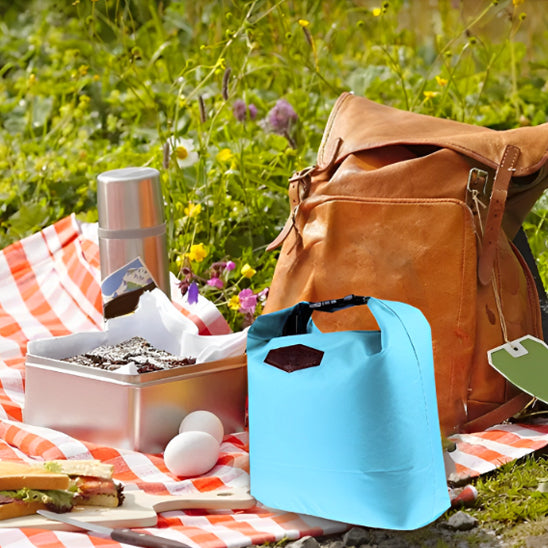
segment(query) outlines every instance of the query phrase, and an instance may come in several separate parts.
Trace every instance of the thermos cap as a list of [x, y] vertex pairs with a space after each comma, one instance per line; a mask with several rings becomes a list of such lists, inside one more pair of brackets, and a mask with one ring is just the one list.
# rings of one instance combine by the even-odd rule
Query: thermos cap
[[163, 224], [165, 220], [163, 199], [161, 189], [159, 173], [156, 169], [147, 167], [129, 167], [101, 173], [97, 179], [97, 200], [99, 228], [109, 230], [124, 230], [151, 227]]

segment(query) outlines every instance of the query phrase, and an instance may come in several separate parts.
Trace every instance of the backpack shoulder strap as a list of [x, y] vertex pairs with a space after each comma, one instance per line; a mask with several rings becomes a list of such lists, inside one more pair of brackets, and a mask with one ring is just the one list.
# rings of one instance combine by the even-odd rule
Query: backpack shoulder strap
[[501, 229], [505, 208], [509, 185], [515, 170], [515, 166], [520, 156], [520, 150], [517, 146], [511, 145], [506, 145], [500, 164], [496, 172], [491, 195], [483, 234], [481, 247], [478, 264], [478, 279], [482, 285], [487, 285], [491, 280], [496, 253], [498, 237]]

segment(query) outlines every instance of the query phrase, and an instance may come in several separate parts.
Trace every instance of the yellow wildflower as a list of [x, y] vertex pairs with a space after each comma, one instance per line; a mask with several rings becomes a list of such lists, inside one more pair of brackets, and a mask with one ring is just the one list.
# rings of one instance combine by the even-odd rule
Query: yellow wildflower
[[299, 19], [298, 22], [299, 25], [304, 28], [304, 27], [308, 27], [310, 24], [310, 22], [308, 20], [304, 19]]
[[208, 252], [203, 243], [198, 243], [200, 244], [195, 244], [191, 245], [190, 252], [186, 254], [188, 258], [192, 261], [198, 262], [202, 262], [208, 254]]
[[431, 91], [424, 91], [423, 94], [425, 98], [425, 100], [430, 100], [439, 94], [437, 93], [439, 92]]
[[252, 268], [249, 264], [246, 263], [241, 269], [241, 274], [242, 276], [247, 278], [251, 278], [255, 275], [256, 271], [256, 270]]
[[380, 8], [373, 8], [372, 13], [374, 17], [377, 17], [381, 15], [382, 13], [382, 9]]
[[240, 302], [239, 297], [238, 295], [234, 295], [229, 299], [228, 304], [228, 308], [231, 310], [235, 311], [239, 311], [240, 307]]
[[224, 149], [220, 150], [216, 156], [217, 161], [221, 163], [227, 163], [232, 159], [233, 155], [230, 149], [228, 148], [222, 148]]
[[436, 76], [435, 78], [438, 85], [442, 87], [446, 86], [448, 82], [448, 80], [439, 76]]
[[200, 214], [202, 210], [202, 206], [201, 204], [197, 204], [189, 203], [187, 207], [185, 207], [183, 211], [185, 215], [191, 218], [196, 217]]

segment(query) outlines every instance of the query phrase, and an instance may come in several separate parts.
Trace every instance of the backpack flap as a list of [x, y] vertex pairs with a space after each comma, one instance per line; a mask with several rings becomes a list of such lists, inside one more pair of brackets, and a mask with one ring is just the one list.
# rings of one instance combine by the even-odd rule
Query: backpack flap
[[[512, 184], [509, 189], [504, 221], [504, 228], [509, 239], [513, 239], [531, 208], [548, 185], [548, 173], [544, 167], [548, 159], [548, 123], [533, 127], [525, 127], [502, 131], [405, 111], [373, 102], [366, 98], [343, 93], [337, 101], [330, 115], [317, 157], [318, 166], [335, 165], [350, 155], [362, 151], [399, 146], [406, 147], [425, 147], [444, 148], [456, 151], [488, 171], [492, 178], [502, 162], [502, 157], [507, 146], [512, 145], [520, 150], [519, 157], [512, 169]], [[489, 183], [485, 190], [491, 190]]]

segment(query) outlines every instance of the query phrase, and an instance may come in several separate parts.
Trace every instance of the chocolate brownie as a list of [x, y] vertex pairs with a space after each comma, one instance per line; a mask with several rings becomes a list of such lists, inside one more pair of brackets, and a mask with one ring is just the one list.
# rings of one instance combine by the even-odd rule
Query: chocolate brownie
[[175, 356], [163, 350], [155, 348], [147, 341], [140, 337], [135, 337], [115, 345], [102, 345], [88, 352], [63, 359], [68, 362], [108, 370], [115, 370], [124, 365], [134, 363], [139, 373], [144, 373], [195, 364], [196, 358], [184, 358]]

